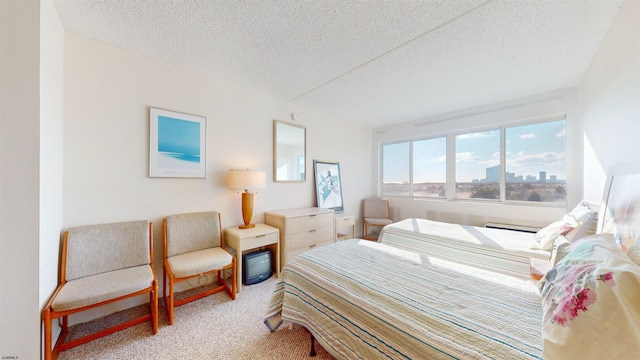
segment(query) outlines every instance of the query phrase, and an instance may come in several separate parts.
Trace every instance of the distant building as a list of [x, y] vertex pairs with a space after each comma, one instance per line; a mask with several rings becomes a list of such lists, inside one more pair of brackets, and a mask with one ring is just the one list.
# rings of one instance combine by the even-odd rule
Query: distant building
[[486, 178], [485, 178], [487, 182], [500, 182], [500, 165], [497, 165], [492, 167], [486, 168]]
[[550, 175], [550, 177], [549, 181], [554, 183], [558, 182], [557, 180], [557, 176], [555, 175]]
[[540, 171], [539, 176], [539, 181], [543, 183], [545, 183], [547, 181], [546, 176], [546, 171]]

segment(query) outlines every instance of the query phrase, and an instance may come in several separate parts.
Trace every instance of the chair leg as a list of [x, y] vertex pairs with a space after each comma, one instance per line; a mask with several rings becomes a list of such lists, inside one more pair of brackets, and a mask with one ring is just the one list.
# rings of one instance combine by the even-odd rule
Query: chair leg
[[152, 330], [154, 335], [157, 334], [158, 330], [158, 289], [159, 291], [157, 280], [154, 280], [153, 289], [150, 293], [150, 298], [152, 323]]
[[52, 360], [52, 348], [51, 344], [52, 332], [51, 326], [52, 328], [51, 319], [50, 308], [47, 307], [44, 312], [44, 320], [43, 318], [44, 324], [44, 360]]
[[230, 284], [227, 284], [224, 277], [226, 269], [224, 269], [217, 271], [217, 275], [218, 281], [224, 288], [224, 289], [233, 301], [236, 297], [236, 283], [235, 278], [236, 280], [235, 265], [235, 258], [232, 258], [232, 263], [231, 270], [232, 268], [232, 273], [230, 281]]
[[174, 315], [174, 293], [173, 282], [170, 276], [169, 281], [169, 292], [168, 311], [169, 325], [173, 325]]
[[170, 292], [170, 296], [168, 299], [167, 294], [167, 275], [166, 268], [163, 268], [163, 297], [165, 308], [169, 322], [169, 326], [173, 324], [173, 316], [172, 310], [173, 306], [172, 287], [172, 282], [170, 276], [169, 279]]
[[235, 257], [232, 257], [232, 280], [231, 278], [232, 284], [232, 298], [234, 301], [236, 297], [237, 287], [238, 285], [236, 279], [237, 281], [237, 272], [236, 268], [237, 264], [236, 259]]

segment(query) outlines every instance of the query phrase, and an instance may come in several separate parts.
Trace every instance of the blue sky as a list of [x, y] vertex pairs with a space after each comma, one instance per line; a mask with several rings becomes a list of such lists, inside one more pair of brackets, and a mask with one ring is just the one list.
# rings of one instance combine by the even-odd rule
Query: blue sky
[[538, 177], [540, 171], [546, 171], [548, 179], [550, 175], [556, 175], [558, 179], [566, 180], [566, 125], [564, 120], [557, 121], [506, 129], [505, 137], [506, 143], [506, 170], [517, 175], [533, 175]]
[[[539, 178], [539, 171], [546, 171], [548, 179], [551, 175], [556, 175], [558, 179], [565, 180], [566, 129], [565, 121], [561, 120], [516, 127], [506, 128], [505, 135], [506, 163], [507, 171], [525, 177], [529, 175]], [[475, 179], [483, 179], [486, 175], [486, 168], [499, 165], [500, 157], [500, 129], [456, 135], [456, 173], [457, 181], [469, 182]], [[446, 145], [445, 137], [414, 142], [414, 182], [445, 182]], [[398, 182], [408, 180], [409, 172], [409, 143], [404, 143], [384, 145], [383, 157], [384, 169], [383, 182]]]

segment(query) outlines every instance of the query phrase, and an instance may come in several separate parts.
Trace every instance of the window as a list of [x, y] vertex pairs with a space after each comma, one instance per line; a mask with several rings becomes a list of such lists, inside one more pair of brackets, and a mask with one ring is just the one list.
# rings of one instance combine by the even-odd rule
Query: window
[[412, 145], [413, 155], [413, 168], [412, 191], [412, 196], [446, 198], [446, 137], [414, 141]]
[[552, 202], [565, 202], [566, 192], [566, 163], [565, 159], [566, 139], [566, 122], [562, 120], [508, 128], [505, 129], [505, 150], [506, 166], [505, 179], [507, 200]]
[[382, 195], [410, 196], [410, 161], [409, 142], [402, 143], [388, 144], [382, 146], [382, 166], [383, 170], [382, 179]]
[[[504, 126], [490, 130], [448, 135], [436, 138], [415, 140], [382, 145], [382, 195], [456, 199], [479, 199], [497, 201], [520, 201], [554, 203], [566, 203], [566, 120], [562, 117], [554, 117], [542, 122], [513, 126]], [[447, 163], [454, 167], [447, 172]]]
[[466, 199], [470, 198], [485, 199], [500, 199], [500, 130], [492, 130], [490, 131], [478, 132], [459, 135], [455, 136], [456, 155], [455, 153], [456, 165], [456, 184], [455, 197]]

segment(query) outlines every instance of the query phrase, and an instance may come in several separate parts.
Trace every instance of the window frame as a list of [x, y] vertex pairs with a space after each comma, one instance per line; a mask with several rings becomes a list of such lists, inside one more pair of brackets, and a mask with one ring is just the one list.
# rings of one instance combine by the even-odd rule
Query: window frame
[[[566, 172], [568, 165], [565, 158], [565, 197], [563, 202], [544, 202], [521, 200], [506, 200], [506, 129], [558, 121], [564, 121], [565, 129], [564, 148], [567, 155], [568, 129], [567, 113], [560, 113], [523, 120], [518, 120], [459, 130], [419, 137], [393, 140], [379, 143], [380, 158], [379, 177], [379, 194], [386, 197], [407, 198], [426, 201], [445, 201], [508, 204], [545, 207], [567, 207]], [[500, 199], [464, 198], [455, 197], [456, 183], [456, 136], [495, 130], [499, 130], [500, 172]], [[436, 139], [445, 137], [446, 157], [446, 179], [445, 188], [446, 194], [445, 198], [424, 196], [417, 196], [413, 194], [413, 160], [413, 142]], [[384, 169], [383, 152], [386, 145], [400, 144], [408, 142], [409, 148], [409, 195], [396, 195], [384, 193], [384, 185], [383, 181]]]

